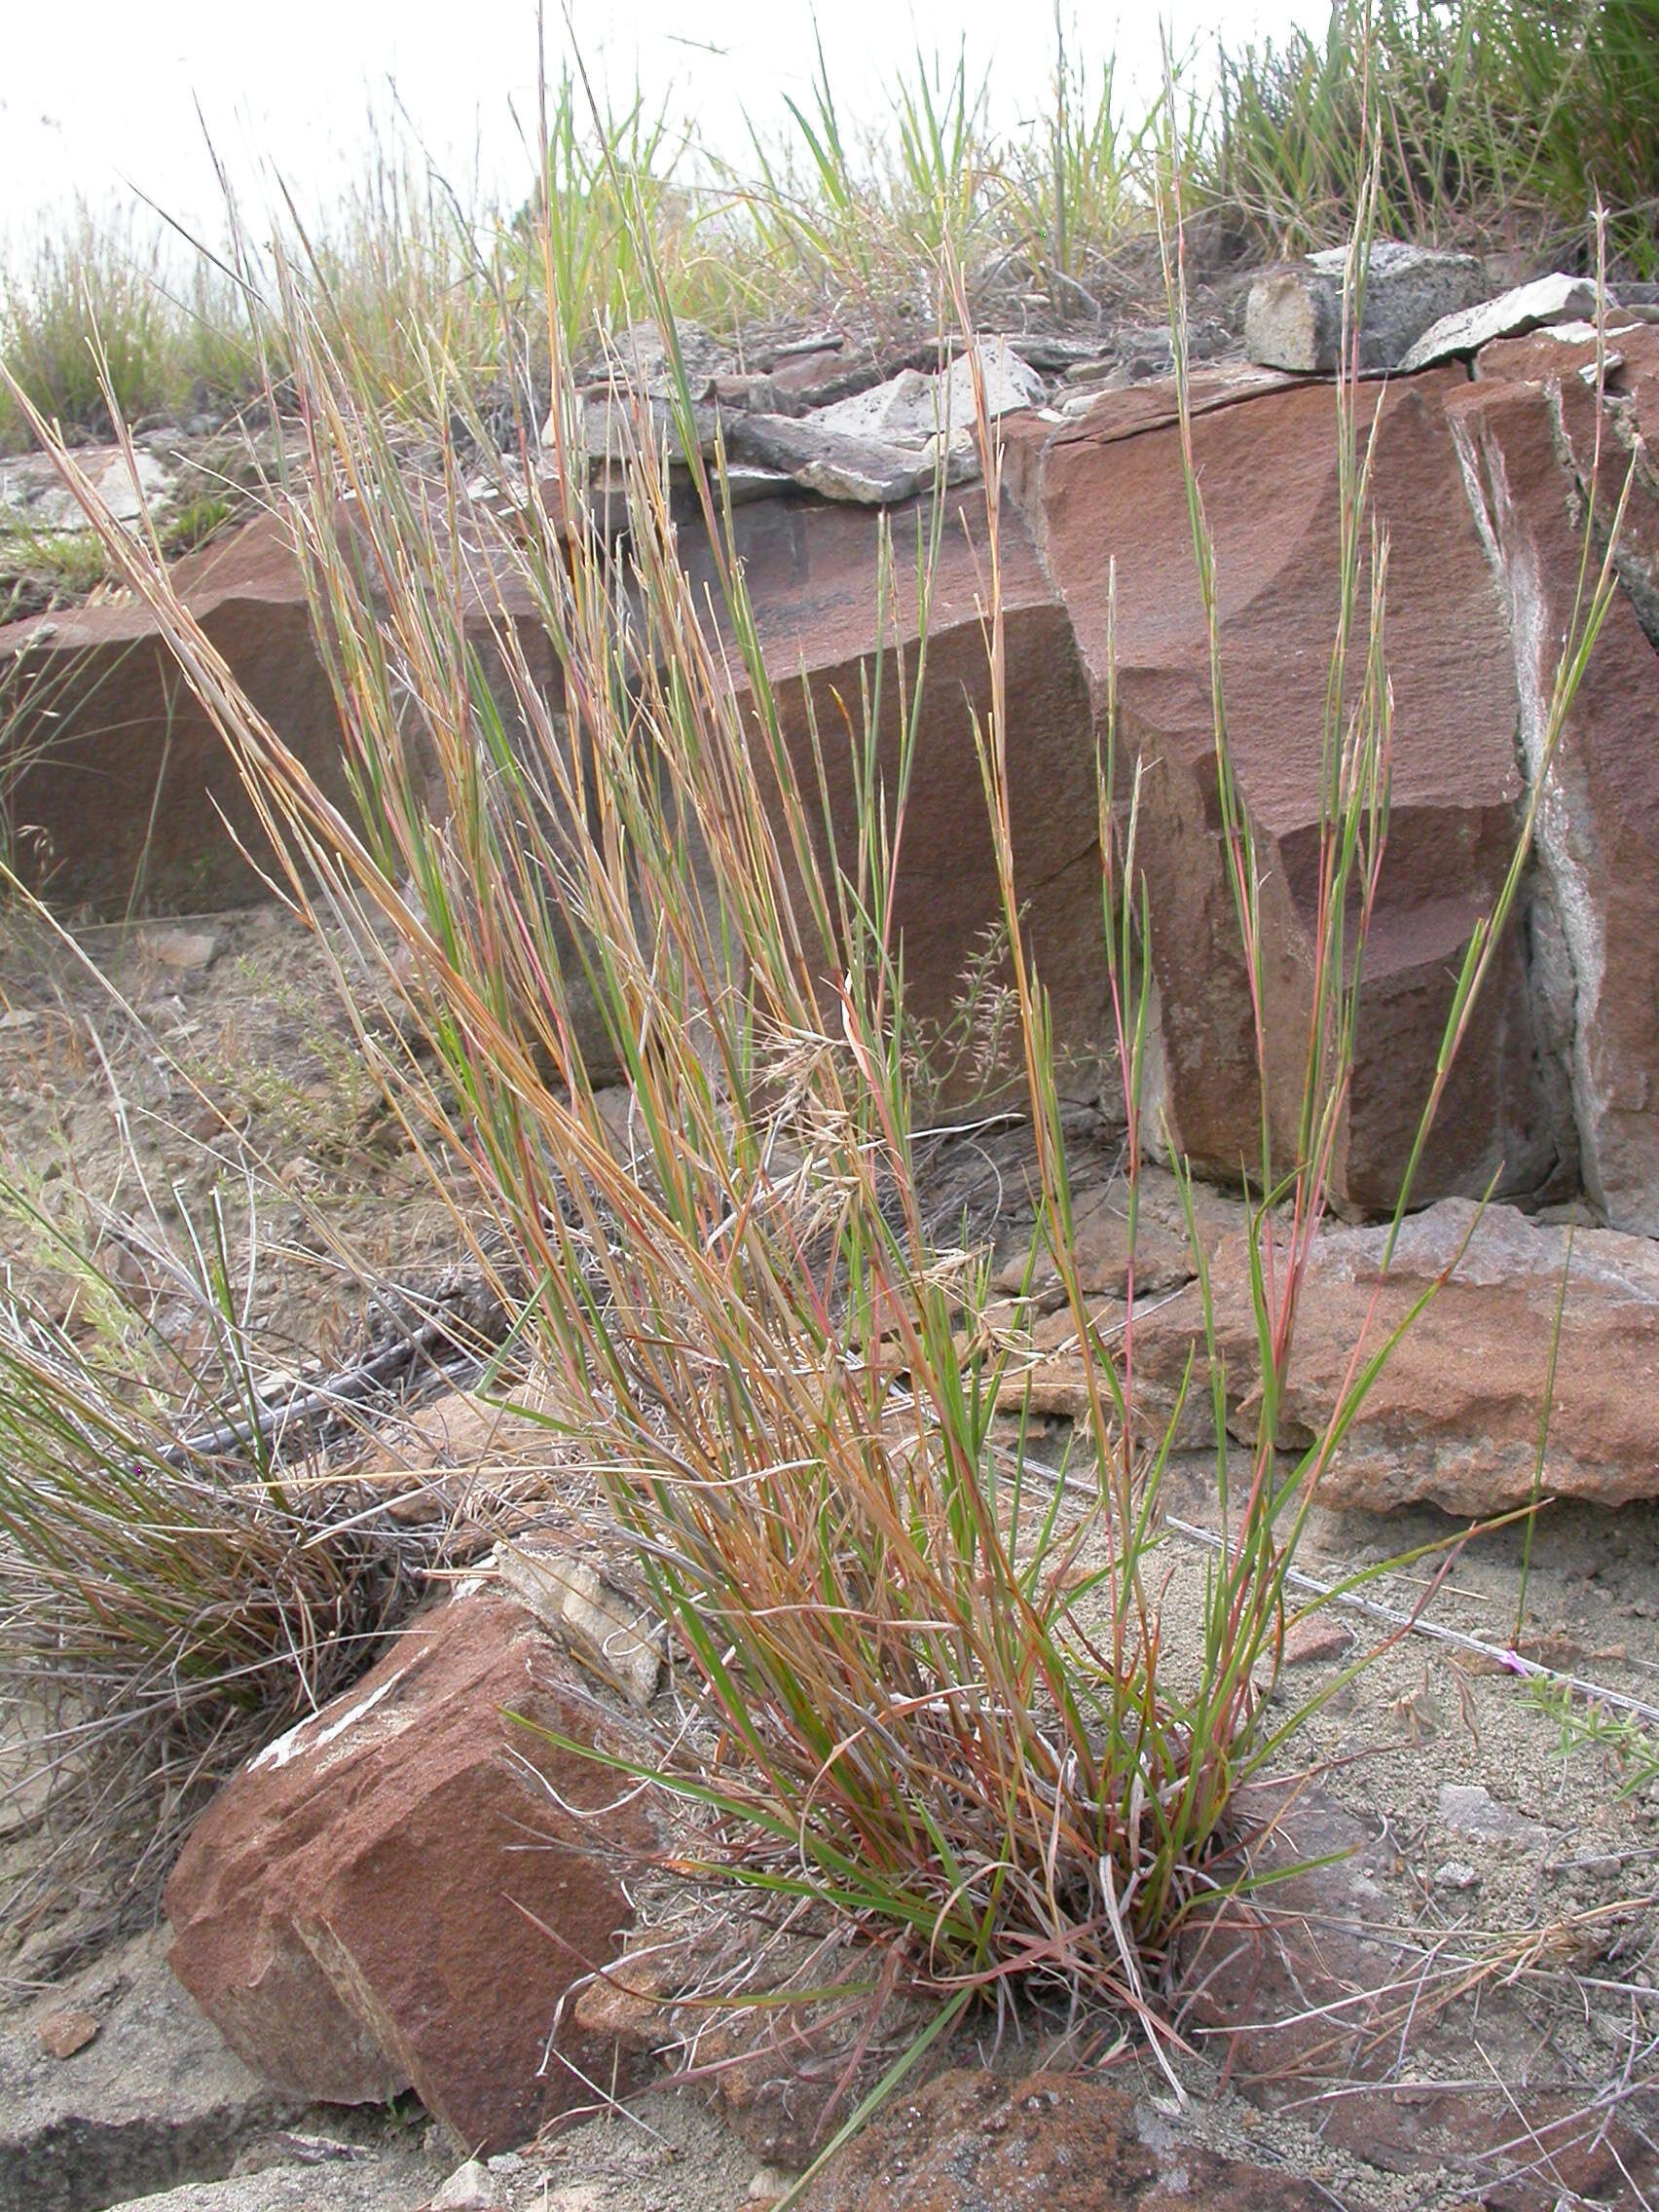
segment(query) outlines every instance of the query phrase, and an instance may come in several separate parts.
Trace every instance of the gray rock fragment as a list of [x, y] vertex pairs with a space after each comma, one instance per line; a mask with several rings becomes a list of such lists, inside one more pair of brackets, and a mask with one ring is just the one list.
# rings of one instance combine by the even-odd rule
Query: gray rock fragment
[[[1359, 342], [1359, 367], [1367, 373], [1392, 371], [1423, 333], [1446, 316], [1472, 308], [1485, 296], [1486, 276], [1477, 258], [1382, 240], [1371, 246]], [[1341, 350], [1346, 250], [1331, 249], [1264, 273], [1251, 288], [1246, 309], [1245, 346], [1248, 358], [1261, 365], [1307, 374], [1334, 374]]]
[[[652, 394], [643, 397], [624, 388], [583, 395], [581, 432], [584, 454], [590, 463], [618, 462], [638, 447], [667, 445], [671, 461], [683, 461], [684, 456], [676, 410], [668, 398]], [[692, 420], [699, 450], [706, 459], [713, 456], [719, 416], [716, 408], [693, 403]]]
[[1448, 1860], [1435, 1868], [1433, 1876], [1434, 1888], [1444, 1891], [1460, 1894], [1470, 1893], [1481, 1887], [1481, 1877], [1477, 1869], [1466, 1862]]
[[934, 461], [919, 449], [907, 450], [826, 428], [812, 420], [744, 413], [726, 421], [727, 451], [738, 461], [780, 473], [799, 487], [828, 498], [866, 505], [886, 505], [908, 499], [934, 478]]
[[[909, 369], [869, 389], [818, 410], [806, 420], [818, 428], [901, 447], [929, 448], [940, 439], [950, 448], [973, 445], [976, 414], [974, 354], [969, 352], [933, 376]], [[977, 351], [986, 412], [992, 420], [1043, 403], [1047, 391], [1041, 375], [1015, 353], [1006, 337], [977, 342]]]
[[1421, 334], [1398, 362], [1400, 370], [1409, 373], [1459, 355], [1470, 355], [1494, 339], [1519, 336], [1549, 325], [1594, 318], [1597, 308], [1597, 289], [1593, 280], [1553, 274], [1513, 289], [1493, 300], [1444, 315]]
[[[659, 400], [672, 397], [677, 387], [672, 350], [660, 327], [654, 320], [641, 320], [611, 337], [606, 347], [607, 372], [598, 382], [617, 384]], [[698, 323], [682, 318], [673, 326], [681, 361], [694, 402], [710, 397], [714, 381], [730, 373], [736, 363], [732, 351]]]
[[182, 2176], [225, 2174], [250, 2137], [284, 2122], [296, 2106], [242, 2065], [170, 1974], [158, 1936], [136, 1938], [63, 1994], [99, 2019], [98, 2035], [61, 2060], [49, 2055], [35, 2027], [23, 2020], [0, 2033], [0, 2205], [28, 2206], [30, 2212], [71, 2212], [166, 2188]]
[[622, 1689], [636, 1707], [644, 1711], [655, 1695], [665, 1649], [664, 1626], [616, 1586], [604, 1578], [590, 1563], [556, 1549], [528, 1546], [503, 1540], [496, 1545], [493, 1563], [498, 1578], [547, 1628], [604, 1677]]
[[407, 2159], [375, 2160], [331, 2168], [324, 2182], [311, 2162], [285, 2162], [213, 2181], [192, 2183], [114, 2205], [110, 2212], [405, 2212], [422, 2201], [423, 2179], [418, 2168]]
[[430, 2199], [429, 2212], [507, 2212], [508, 2200], [503, 2185], [484, 2162], [478, 2159], [468, 2159], [447, 2179]]
[[[946, 457], [946, 483], [970, 482], [978, 472], [973, 357], [965, 355], [935, 375], [908, 368], [883, 383], [798, 417], [743, 410], [723, 419], [728, 452], [735, 460], [788, 476], [797, 486], [825, 498], [867, 505], [894, 504], [912, 498], [932, 484], [941, 449]], [[977, 354], [986, 409], [992, 419], [1042, 403], [1047, 391], [1042, 377], [1021, 358], [1007, 338], [979, 342]]]
[[1543, 1842], [1547, 1833], [1542, 1825], [1512, 1810], [1493, 1797], [1484, 1785], [1444, 1783], [1439, 1789], [1438, 1802], [1439, 1817], [1452, 1830], [1493, 1843], [1509, 1842], [1536, 1847]]

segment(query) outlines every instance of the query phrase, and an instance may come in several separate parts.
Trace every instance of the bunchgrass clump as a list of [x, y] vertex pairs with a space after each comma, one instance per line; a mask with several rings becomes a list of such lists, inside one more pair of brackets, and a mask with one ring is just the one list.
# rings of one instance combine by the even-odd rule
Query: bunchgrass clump
[[[1255, 1438], [1235, 1453], [1208, 1313], [1192, 1383], [1215, 1395], [1222, 1544], [1195, 1650], [1174, 1650], [1159, 1603], [1160, 1485], [1178, 1419], [1152, 1422], [1135, 1388], [1133, 1318], [1106, 1334], [1082, 1290], [1051, 1013], [1025, 928], [1009, 804], [1020, 738], [1002, 633], [999, 450], [981, 405], [982, 512], [931, 502], [872, 538], [871, 646], [859, 698], [791, 712], [759, 638], [720, 471], [695, 461], [677, 498], [647, 416], [632, 417], [622, 495], [592, 498], [571, 437], [581, 417], [559, 313], [548, 315], [553, 416], [538, 474], [511, 467], [434, 343], [424, 411], [465, 426], [424, 476], [403, 465], [375, 368], [282, 269], [282, 355], [309, 449], [284, 497], [331, 668], [360, 822], [333, 807], [256, 709], [146, 551], [88, 505], [243, 767], [303, 913], [341, 925], [407, 1005], [420, 1052], [361, 1042], [437, 1176], [470, 1166], [480, 1265], [502, 1243], [526, 1283], [515, 1338], [545, 1374], [544, 1417], [602, 1483], [696, 1685], [696, 1714], [641, 1771], [700, 1813], [687, 1852], [710, 1872], [859, 1935], [950, 2020], [977, 1999], [1111, 2003], [1137, 2014], [1165, 2061], [1164, 2001], [1182, 1930], [1249, 1873], [1245, 1788], [1292, 1756], [1301, 1712], [1269, 1701], [1292, 1602], [1286, 1578], [1321, 1477], [1389, 1347], [1356, 1343], [1348, 1384], [1309, 1451], [1281, 1454], [1277, 1419], [1352, 1074], [1368, 929], [1387, 834], [1391, 709], [1383, 646], [1387, 565], [1348, 377], [1339, 385], [1341, 608], [1321, 735], [1324, 796], [1303, 1110], [1293, 1158], [1273, 1156], [1267, 1114], [1249, 1198], [1262, 1390]], [[975, 723], [1014, 1016], [1001, 1079], [1030, 1136], [1040, 1238], [1056, 1266], [1092, 1397], [1078, 1462], [1056, 1488], [995, 1419], [1014, 1354], [993, 1312], [984, 1251], [939, 1226], [925, 1185], [940, 1109], [909, 1006], [896, 895], [923, 785], [929, 596], [941, 531], [967, 528], [979, 559], [990, 703]], [[1099, 738], [1099, 892], [1133, 1243], [1149, 1013], [1146, 896], [1136, 850], [1139, 790], [1109, 699]], [[1228, 749], [1214, 557], [1189, 438], [1183, 440], [1193, 541], [1210, 629], [1219, 816], [1261, 1037], [1259, 866]], [[1459, 982], [1426, 1130], [1518, 883], [1530, 830]], [[1547, 741], [1553, 745], [1612, 585], [1587, 569]], [[1189, 431], [1179, 217], [1166, 236], [1181, 420]], [[679, 558], [685, 498], [710, 547], [707, 598]], [[1350, 252], [1347, 339], [1356, 332], [1374, 180]], [[684, 453], [698, 453], [691, 388], [676, 358], [675, 418]], [[537, 237], [548, 298], [556, 298], [558, 241], [545, 219]], [[673, 299], [652, 277], [647, 304], [671, 333]]]
[[[38, 411], [67, 426], [108, 429], [104, 372], [124, 416], [131, 422], [160, 406], [168, 395], [173, 330], [162, 279], [162, 250], [159, 236], [142, 236], [135, 218], [100, 215], [81, 202], [57, 230], [44, 232], [29, 262], [7, 270], [0, 285], [0, 355]], [[0, 416], [0, 441], [21, 427], [10, 398]], [[102, 350], [104, 368], [92, 344], [95, 330]]]
[[1236, 212], [1273, 251], [1298, 251], [1343, 239], [1353, 225], [1377, 155], [1377, 223], [1382, 234], [1442, 244], [1506, 244], [1586, 256], [1592, 240], [1587, 215], [1599, 200], [1612, 210], [1612, 245], [1641, 275], [1651, 274], [1659, 229], [1659, 43], [1644, 0], [1459, 0], [1434, 8], [1413, 0], [1336, 0], [1323, 34], [1296, 29], [1279, 41], [1222, 55], [1218, 111], [1196, 151], [1210, 198]]
[[257, 1240], [245, 1201], [234, 1226], [217, 1197], [200, 1225], [170, 1207], [95, 1220], [0, 1180], [0, 1231], [10, 1256], [0, 1279], [0, 1659], [21, 1764], [8, 1791], [44, 1810], [44, 1838], [15, 1865], [4, 1894], [13, 1936], [60, 1922], [75, 1946], [152, 1905], [184, 1830], [218, 1784], [282, 1726], [309, 1714], [369, 1663], [380, 1640], [413, 1605], [445, 1536], [442, 1511], [397, 1520], [372, 1489], [335, 1475], [314, 1445], [316, 1421], [290, 1418], [296, 1388], [249, 1320]]

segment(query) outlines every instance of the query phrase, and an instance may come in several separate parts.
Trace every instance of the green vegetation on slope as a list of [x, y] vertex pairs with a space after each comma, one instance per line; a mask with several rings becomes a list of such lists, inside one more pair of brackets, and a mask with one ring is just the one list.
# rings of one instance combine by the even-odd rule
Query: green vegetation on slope
[[[1132, 110], [1111, 69], [1085, 71], [1058, 38], [1049, 109], [1012, 135], [990, 128], [988, 81], [968, 60], [914, 62], [898, 82], [885, 132], [855, 133], [823, 72], [809, 100], [754, 123], [747, 167], [717, 160], [644, 101], [600, 118], [571, 77], [550, 90], [544, 175], [509, 205], [469, 203], [409, 147], [376, 140], [359, 187], [314, 234], [286, 238], [290, 262], [303, 263], [330, 345], [372, 365], [385, 400], [409, 405], [440, 359], [499, 407], [545, 375], [544, 318], [551, 300], [566, 347], [645, 311], [650, 291], [634, 203], [675, 312], [725, 329], [784, 315], [888, 321], [937, 313], [941, 252], [967, 273], [971, 305], [985, 322], [1009, 306], [1054, 320], [1085, 317], [1156, 277], [1153, 203], [1169, 149], [1162, 98]], [[1211, 265], [1342, 241], [1358, 208], [1371, 120], [1382, 149], [1378, 234], [1506, 249], [1588, 267], [1593, 202], [1606, 202], [1614, 270], [1659, 272], [1659, 9], [1654, 0], [1337, 0], [1326, 32], [1221, 53], [1202, 92], [1192, 64], [1177, 70], [1192, 249]], [[190, 256], [170, 233], [81, 207], [0, 276], [0, 354], [48, 419], [94, 432], [107, 426], [97, 353], [127, 420], [224, 406], [284, 373], [280, 321], [263, 312], [270, 262], [241, 243]], [[0, 395], [0, 451], [24, 441], [21, 416]]]

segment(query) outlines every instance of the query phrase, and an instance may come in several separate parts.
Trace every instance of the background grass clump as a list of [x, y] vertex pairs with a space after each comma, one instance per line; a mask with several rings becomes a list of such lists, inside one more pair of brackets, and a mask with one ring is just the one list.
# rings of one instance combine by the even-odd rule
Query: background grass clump
[[217, 1190], [200, 1220], [153, 1195], [131, 1214], [91, 1202], [54, 1203], [6, 1165], [0, 1183], [0, 1647], [18, 1777], [8, 1793], [44, 1808], [44, 1830], [32, 1850], [13, 1857], [0, 1892], [10, 1937], [75, 1948], [152, 1909], [187, 1825], [246, 1756], [355, 1677], [424, 1592], [425, 1571], [449, 1539], [442, 1508], [396, 1516], [382, 1493], [330, 1466], [315, 1447], [316, 1421], [287, 1418], [298, 1388], [249, 1309], [256, 1239], [250, 1189], [229, 1201]]
[[1659, 16], [1642, 0], [1339, 0], [1323, 36], [1298, 30], [1282, 41], [1221, 55], [1218, 102], [1203, 144], [1207, 188], [1214, 204], [1235, 210], [1252, 236], [1274, 250], [1298, 251], [1346, 234], [1365, 190], [1374, 143], [1380, 156], [1377, 224], [1382, 234], [1447, 245], [1535, 245], [1573, 257], [1587, 249], [1586, 215], [1599, 196], [1612, 211], [1611, 247], [1641, 276], [1653, 274], [1659, 226]]
[[[940, 254], [949, 252], [980, 322], [1092, 322], [1125, 303], [1157, 306], [1156, 200], [1169, 172], [1171, 113], [1104, 67], [1086, 69], [1056, 17], [1053, 79], [1045, 110], [1013, 129], [992, 124], [989, 78], [965, 49], [900, 68], [886, 117], [855, 124], [822, 65], [808, 97], [751, 119], [747, 159], [718, 154], [645, 94], [602, 111], [571, 73], [549, 87], [539, 151], [527, 149], [523, 189], [494, 202], [473, 181], [443, 178], [399, 123], [372, 132], [359, 184], [315, 223], [284, 202], [268, 242], [241, 224], [211, 253], [133, 212], [77, 208], [0, 267], [0, 354], [38, 412], [72, 431], [108, 432], [102, 374], [128, 421], [224, 412], [265, 386], [287, 392], [271, 242], [307, 277], [312, 308], [336, 351], [373, 375], [383, 403], [413, 410], [440, 359], [500, 429], [546, 388], [549, 315], [569, 354], [643, 313], [660, 290], [677, 313], [732, 334], [793, 317], [925, 336], [941, 309]], [[1366, 191], [1371, 146], [1380, 154], [1377, 234], [1590, 267], [1592, 205], [1605, 203], [1613, 273], [1659, 273], [1659, 23], [1647, 0], [1336, 0], [1324, 31], [1188, 55], [1175, 66], [1192, 276], [1202, 281], [1250, 259], [1346, 240]], [[0, 392], [0, 451], [28, 442], [22, 413]]]

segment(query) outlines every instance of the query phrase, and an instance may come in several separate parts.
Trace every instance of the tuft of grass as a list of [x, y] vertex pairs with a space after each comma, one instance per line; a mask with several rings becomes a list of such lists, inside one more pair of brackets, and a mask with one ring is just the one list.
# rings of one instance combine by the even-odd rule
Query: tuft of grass
[[[34, 407], [50, 421], [104, 434], [111, 427], [104, 377], [92, 338], [96, 331], [107, 365], [107, 381], [123, 415], [131, 422], [159, 407], [168, 398], [175, 329], [161, 286], [163, 264], [160, 235], [144, 236], [133, 214], [97, 213], [79, 201], [60, 228], [44, 232], [26, 265], [8, 268], [0, 279], [0, 355]], [[11, 400], [0, 418], [0, 443], [16, 445], [23, 427]]]
[[1063, 19], [1055, 7], [1055, 73], [1051, 109], [1024, 139], [1014, 142], [999, 165], [1000, 223], [1016, 239], [1031, 269], [1061, 293], [1059, 304], [1096, 304], [1087, 285], [1116, 243], [1145, 222], [1164, 129], [1164, 101], [1155, 97], [1136, 117], [1125, 116], [1115, 64], [1108, 59], [1093, 79], [1067, 52]]
[[855, 131], [845, 123], [821, 47], [809, 102], [785, 101], [789, 122], [781, 138], [771, 138], [752, 117], [749, 130], [756, 176], [750, 182], [728, 174], [759, 246], [764, 278], [787, 300], [792, 279], [823, 300], [840, 299], [883, 319], [896, 311], [937, 319], [944, 301], [940, 274], [943, 261], [973, 267], [1005, 243], [997, 212], [1002, 159], [986, 125], [989, 76], [972, 76], [964, 43], [950, 66], [918, 51], [896, 84], [884, 131]]
[[1281, 41], [1221, 55], [1219, 108], [1198, 155], [1211, 198], [1235, 211], [1265, 245], [1283, 253], [1346, 239], [1367, 190], [1375, 118], [1378, 175], [1377, 225], [1382, 235], [1445, 244], [1510, 243], [1587, 256], [1591, 211], [1599, 199], [1613, 209], [1613, 247], [1642, 274], [1652, 269], [1659, 233], [1659, 48], [1647, 0], [1456, 0], [1431, 7], [1419, 0], [1335, 0], [1323, 37], [1298, 29]]
[[[691, 466], [713, 571], [706, 599], [679, 561], [679, 509], [648, 417], [624, 414], [627, 535], [609, 530], [564, 453], [579, 401], [557, 308], [549, 308], [552, 469], [528, 479], [510, 466], [434, 339], [421, 411], [461, 424], [424, 479], [404, 465], [378, 370], [289, 266], [278, 265], [282, 354], [310, 448], [283, 498], [329, 660], [359, 820], [333, 807], [247, 697], [141, 542], [110, 524], [65, 453], [57, 457], [239, 759], [302, 914], [335, 918], [406, 1006], [421, 1052], [358, 1037], [436, 1180], [470, 1168], [477, 1254], [545, 1375], [545, 1419], [602, 1481], [698, 1690], [689, 1722], [641, 1770], [695, 1816], [681, 1860], [872, 1945], [949, 2019], [975, 2001], [1107, 2002], [1137, 2015], [1173, 2081], [1166, 2002], [1182, 1931], [1250, 1876], [1246, 1788], [1291, 1751], [1308, 1709], [1272, 1705], [1295, 1554], [1326, 1467], [1394, 1344], [1360, 1341], [1326, 1428], [1304, 1453], [1277, 1444], [1303, 1279], [1320, 1229], [1352, 1076], [1369, 926], [1387, 835], [1392, 705], [1383, 648], [1388, 545], [1370, 518], [1371, 449], [1357, 432], [1356, 340], [1380, 157], [1375, 155], [1350, 250], [1338, 400], [1340, 611], [1320, 733], [1323, 794], [1302, 1118], [1292, 1158], [1274, 1157], [1267, 1109], [1258, 861], [1228, 746], [1215, 558], [1191, 444], [1181, 203], [1162, 223], [1193, 548], [1209, 627], [1218, 805], [1264, 1072], [1260, 1167], [1247, 1194], [1262, 1392], [1256, 1435], [1235, 1456], [1196, 1227], [1204, 1334], [1190, 1378], [1215, 1397], [1221, 1545], [1195, 1649], [1177, 1650], [1158, 1599], [1161, 1479], [1182, 1408], [1161, 1426], [1136, 1395], [1133, 1265], [1123, 1329], [1103, 1332], [1081, 1286], [1056, 1039], [1025, 926], [1010, 819], [1019, 705], [1009, 686], [1000, 592], [1000, 451], [979, 393], [984, 512], [955, 515], [980, 559], [989, 691], [974, 729], [999, 879], [1014, 1078], [1041, 1192], [1035, 1238], [1056, 1267], [1091, 1391], [1079, 1466], [1054, 1483], [994, 1420], [1016, 1349], [993, 1309], [986, 1254], [928, 1196], [942, 1130], [907, 994], [896, 895], [920, 789], [930, 589], [947, 511], [942, 490], [878, 539], [869, 657], [839, 721], [789, 718], [762, 650], [721, 470]], [[1135, 767], [1120, 756], [1111, 678], [1097, 773], [1102, 943], [1124, 1109], [1131, 1255], [1140, 1171], [1150, 984]], [[1527, 861], [1529, 818], [1501, 899], [1470, 948], [1417, 1143], [1419, 1155]], [[1614, 585], [1587, 568], [1544, 742], [1547, 760]], [[634, 250], [665, 333], [674, 308], [640, 213]], [[682, 450], [697, 455], [691, 388], [673, 347]], [[625, 1130], [600, 1098], [619, 1078], [629, 1096]], [[536, 247], [549, 269], [559, 248], [545, 211]], [[901, 608], [916, 645], [888, 646]]]
[[236, 511], [231, 500], [221, 495], [204, 494], [192, 500], [170, 517], [161, 534], [162, 546], [169, 556], [176, 556], [199, 548], [209, 541]]
[[9, 577], [28, 576], [37, 580], [55, 596], [72, 599], [83, 598], [104, 579], [107, 572], [102, 545], [93, 533], [87, 531], [43, 532], [39, 531], [13, 531], [0, 537], [0, 556]]
[[305, 1429], [280, 1419], [285, 1383], [262, 1381], [276, 1347], [261, 1346], [247, 1315], [257, 1244], [246, 1193], [239, 1237], [217, 1193], [203, 1222], [152, 1204], [147, 1217], [76, 1223], [9, 1179], [0, 1183], [0, 1214], [12, 1258], [0, 1279], [0, 1663], [28, 1728], [31, 1754], [21, 1788], [47, 1777], [50, 1848], [10, 1886], [8, 1921], [18, 1931], [58, 1911], [70, 1895], [116, 1921], [151, 1903], [183, 1830], [216, 1786], [278, 1728], [308, 1714], [366, 1665], [379, 1640], [415, 1602], [439, 1531], [397, 1524], [369, 1493], [314, 1464]]

